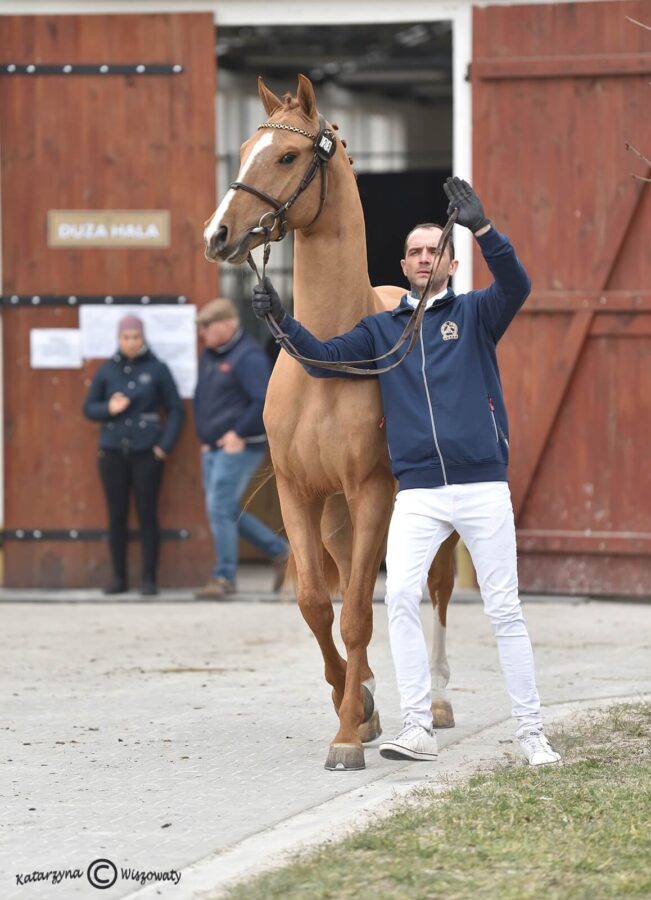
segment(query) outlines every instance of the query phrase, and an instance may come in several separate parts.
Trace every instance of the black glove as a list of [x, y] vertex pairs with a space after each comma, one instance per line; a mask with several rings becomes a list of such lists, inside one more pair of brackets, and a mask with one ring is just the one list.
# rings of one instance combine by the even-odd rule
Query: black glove
[[260, 319], [263, 319], [270, 314], [276, 322], [280, 324], [285, 317], [286, 313], [283, 307], [280, 299], [269, 277], [265, 276], [262, 283], [254, 286], [252, 296], [252, 305], [255, 316]]
[[454, 209], [458, 209], [457, 223], [468, 228], [474, 233], [491, 223], [485, 215], [481, 201], [469, 183], [457, 177], [448, 177], [443, 186], [447, 197], [450, 202], [447, 211], [447, 216], [451, 215]]

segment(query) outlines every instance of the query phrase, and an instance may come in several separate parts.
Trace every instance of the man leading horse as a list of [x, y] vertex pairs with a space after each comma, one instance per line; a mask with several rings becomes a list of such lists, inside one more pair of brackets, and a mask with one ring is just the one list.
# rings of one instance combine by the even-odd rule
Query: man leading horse
[[[271, 316], [303, 357], [322, 362], [365, 362], [381, 356], [394, 346], [424, 291], [429, 290], [418, 344], [399, 366], [378, 375], [393, 472], [399, 484], [388, 535], [386, 600], [390, 639], [404, 725], [395, 739], [380, 744], [380, 754], [389, 759], [434, 760], [438, 746], [433, 728], [431, 679], [419, 607], [428, 570], [441, 544], [456, 530], [468, 548], [476, 570], [484, 608], [494, 628], [500, 660], [523, 753], [532, 767], [561, 761], [545, 736], [535, 677], [533, 653], [518, 594], [514, 516], [507, 479], [508, 425], [495, 347], [530, 292], [530, 281], [508, 238], [494, 228], [472, 186], [458, 178], [449, 178], [443, 186], [449, 201], [448, 215], [457, 210], [457, 224], [471, 229], [495, 281], [487, 289], [456, 295], [448, 283], [458, 266], [451, 243], [437, 260], [437, 246], [443, 228], [431, 223], [417, 225], [406, 237], [402, 269], [412, 289], [394, 310], [364, 317], [352, 330], [322, 342], [287, 313], [268, 277], [253, 290], [253, 310], [260, 319]], [[305, 366], [314, 377], [334, 376], [332, 372]]]

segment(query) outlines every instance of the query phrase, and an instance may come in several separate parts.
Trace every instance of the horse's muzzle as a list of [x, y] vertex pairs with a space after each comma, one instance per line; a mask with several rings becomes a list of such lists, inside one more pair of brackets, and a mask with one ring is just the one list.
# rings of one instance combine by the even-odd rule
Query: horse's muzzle
[[221, 257], [227, 243], [228, 234], [228, 230], [226, 226], [222, 225], [212, 234], [208, 240], [205, 240], [205, 256], [210, 260], [216, 261]]

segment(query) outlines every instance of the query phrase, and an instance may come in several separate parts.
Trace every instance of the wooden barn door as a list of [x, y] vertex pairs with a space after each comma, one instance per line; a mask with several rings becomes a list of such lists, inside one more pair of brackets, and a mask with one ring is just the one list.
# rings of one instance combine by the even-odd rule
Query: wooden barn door
[[[107, 549], [100, 535], [107, 521], [97, 473], [97, 426], [83, 419], [81, 409], [86, 389], [100, 361], [85, 362], [83, 369], [36, 369], [30, 367], [30, 331], [35, 328], [79, 328], [79, 304], [92, 295], [162, 297], [181, 296], [198, 305], [215, 296], [217, 269], [203, 260], [201, 225], [214, 209], [215, 191], [214, 113], [215, 93], [214, 29], [211, 14], [181, 15], [0, 16], [0, 134], [2, 221], [5, 472], [4, 564], [6, 585], [64, 587], [101, 585], [108, 575]], [[211, 554], [200, 482], [197, 445], [189, 415], [181, 440], [166, 467], [160, 520], [166, 536], [162, 547], [161, 584], [199, 584], [208, 574]], [[169, 213], [170, 245], [161, 247], [49, 247], [47, 221], [50, 210], [155, 210]], [[140, 576], [139, 546], [134, 545], [131, 569], [135, 586]]]
[[[637, 1], [490, 7], [475, 10], [472, 74], [474, 179], [496, 224], [511, 237], [531, 276], [534, 291], [499, 347], [511, 428], [511, 476], [519, 540], [519, 577], [523, 590], [580, 594], [651, 595], [651, 210], [651, 185], [631, 175], [651, 176], [648, 167], [625, 148], [627, 142], [651, 157], [651, 32], [628, 21], [627, 16], [651, 25], [649, 3]], [[486, 283], [485, 267], [477, 260], [476, 284]]]

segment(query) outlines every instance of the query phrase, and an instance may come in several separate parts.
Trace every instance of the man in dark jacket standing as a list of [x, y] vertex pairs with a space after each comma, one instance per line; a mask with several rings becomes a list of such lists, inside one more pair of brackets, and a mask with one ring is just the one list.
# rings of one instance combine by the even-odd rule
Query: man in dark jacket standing
[[[388, 536], [386, 597], [391, 648], [399, 688], [404, 726], [395, 739], [379, 745], [381, 756], [429, 761], [437, 756], [431, 711], [432, 684], [419, 607], [429, 567], [443, 541], [456, 529], [468, 548], [475, 566], [485, 609], [495, 630], [500, 660], [523, 752], [532, 766], [560, 761], [545, 736], [534, 672], [533, 654], [518, 595], [514, 518], [507, 479], [508, 425], [496, 357], [496, 345], [531, 290], [529, 279], [507, 238], [493, 228], [470, 184], [452, 177], [444, 185], [449, 201], [448, 215], [458, 209], [457, 224], [470, 228], [495, 279], [491, 287], [457, 296], [447, 283], [459, 264], [447, 248], [430, 286], [420, 338], [411, 354], [396, 368], [379, 376], [392, 468], [399, 485]], [[370, 360], [392, 349], [427, 285], [436, 260], [435, 252], [442, 228], [429, 223], [415, 227], [407, 236], [402, 269], [412, 288], [396, 309], [364, 318], [353, 330], [327, 341], [319, 341], [287, 314], [269, 280], [254, 289], [253, 305], [256, 316], [272, 315], [301, 356], [321, 361]], [[402, 350], [383, 361], [385, 366], [397, 360]], [[310, 374], [323, 377], [323, 370], [307, 367]]]
[[197, 318], [205, 349], [200, 359], [198, 380], [194, 400], [195, 427], [201, 443], [203, 479], [207, 510], [215, 545], [216, 562], [210, 581], [196, 593], [197, 598], [222, 599], [235, 594], [239, 539], [240, 535], [271, 558], [275, 573], [273, 588], [279, 590], [284, 576], [288, 555], [288, 543], [249, 512], [241, 512], [240, 501], [252, 477], [263, 461], [267, 446], [262, 416], [270, 370], [268, 358], [260, 345], [242, 330], [235, 305], [228, 298], [217, 298], [202, 308]]
[[[127, 559], [129, 491], [133, 490], [141, 530], [143, 575], [141, 594], [153, 595], [157, 594], [157, 569], [160, 540], [157, 510], [165, 459], [175, 445], [184, 421], [183, 405], [170, 370], [145, 344], [143, 321], [135, 315], [126, 315], [118, 322], [118, 352], [101, 366], [91, 384], [84, 405], [84, 413], [88, 418], [102, 423], [99, 444], [99, 468], [109, 514], [109, 539], [113, 572], [112, 582], [105, 589], [106, 594], [117, 594], [128, 590]], [[161, 421], [160, 408], [166, 412], [165, 422]]]

